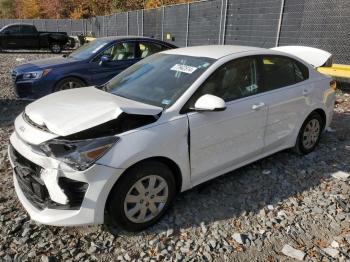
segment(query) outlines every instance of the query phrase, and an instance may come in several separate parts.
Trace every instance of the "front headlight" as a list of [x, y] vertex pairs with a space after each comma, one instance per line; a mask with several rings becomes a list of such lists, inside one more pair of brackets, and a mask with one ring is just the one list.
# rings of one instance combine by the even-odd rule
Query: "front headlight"
[[41, 70], [37, 71], [27, 72], [23, 74], [23, 80], [29, 80], [38, 79], [42, 77], [47, 75], [51, 70], [52, 69], [44, 69], [46, 70]]
[[120, 138], [113, 136], [99, 138], [83, 140], [73, 141], [68, 140], [54, 139], [39, 145], [40, 150], [45, 153], [46, 156], [52, 157], [58, 160], [63, 162], [74, 169], [79, 170], [84, 170], [88, 168], [106, 153]]

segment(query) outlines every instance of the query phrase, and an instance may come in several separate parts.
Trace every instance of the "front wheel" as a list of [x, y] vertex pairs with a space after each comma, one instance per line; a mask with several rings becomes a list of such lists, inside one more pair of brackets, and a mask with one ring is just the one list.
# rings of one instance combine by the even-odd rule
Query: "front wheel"
[[59, 91], [71, 89], [83, 87], [85, 86], [85, 83], [81, 80], [77, 78], [73, 77], [69, 77], [62, 80], [57, 83], [54, 91], [56, 92]]
[[116, 223], [124, 229], [130, 231], [139, 231], [146, 228], [159, 220], [164, 214], [169, 207], [176, 193], [176, 186], [174, 177], [172, 171], [164, 164], [160, 162], [148, 161], [137, 165], [128, 170], [118, 182], [111, 192], [107, 207], [112, 223]]
[[296, 144], [294, 148], [297, 153], [302, 154], [307, 154], [313, 151], [317, 145], [320, 139], [321, 134], [323, 127], [323, 120], [319, 113], [315, 112], [313, 112], [305, 121], [302, 126], [299, 132], [298, 138]]
[[56, 42], [52, 42], [50, 45], [50, 49], [52, 53], [57, 54], [61, 53], [63, 49], [62, 45]]

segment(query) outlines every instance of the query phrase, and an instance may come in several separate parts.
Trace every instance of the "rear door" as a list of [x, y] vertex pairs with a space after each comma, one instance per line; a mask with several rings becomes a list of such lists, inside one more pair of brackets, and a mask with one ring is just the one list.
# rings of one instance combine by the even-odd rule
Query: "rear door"
[[204, 83], [198, 90], [185, 107], [189, 108], [193, 108], [198, 98], [205, 94], [215, 95], [224, 99], [227, 106], [226, 110], [214, 112], [189, 112], [188, 115], [190, 130], [190, 148], [191, 170], [191, 178], [194, 184], [200, 183], [213, 177], [226, 170], [227, 171], [238, 165], [251, 160], [260, 155], [264, 146], [264, 136], [267, 114], [267, 108], [265, 104], [264, 97], [260, 92], [261, 85], [258, 67], [258, 58], [254, 57], [248, 57], [231, 61], [217, 69]]
[[[116, 43], [108, 47], [92, 60], [91, 65], [91, 69], [90, 69], [93, 82], [97, 85], [100, 85], [105, 83], [118, 74], [138, 61], [139, 61], [136, 54], [136, 41], [125, 41]], [[102, 56], [110, 56], [110, 61], [105, 63], [102, 65], [100, 64], [100, 60]]]
[[265, 152], [274, 151], [291, 143], [291, 136], [300, 123], [300, 119], [304, 119], [308, 111], [310, 101], [308, 97], [314, 87], [308, 83], [308, 68], [300, 62], [285, 56], [268, 55], [262, 57], [262, 63], [264, 78], [264, 85], [267, 97], [268, 115], [265, 139]]

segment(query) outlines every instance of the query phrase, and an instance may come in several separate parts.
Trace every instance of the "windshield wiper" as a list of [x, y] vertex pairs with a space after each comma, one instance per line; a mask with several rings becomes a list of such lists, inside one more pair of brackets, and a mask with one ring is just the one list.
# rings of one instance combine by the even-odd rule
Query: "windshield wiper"
[[108, 81], [107, 83], [100, 85], [96, 86], [96, 88], [104, 91], [107, 91], [107, 87]]

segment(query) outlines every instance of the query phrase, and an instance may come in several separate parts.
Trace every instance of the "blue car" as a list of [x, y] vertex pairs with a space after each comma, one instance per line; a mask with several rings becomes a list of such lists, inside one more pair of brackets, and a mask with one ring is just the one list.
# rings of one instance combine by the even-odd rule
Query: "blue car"
[[156, 39], [143, 37], [108, 37], [97, 39], [85, 45], [68, 55], [62, 57], [58, 57], [34, 61], [17, 67], [11, 73], [15, 88], [15, 92], [20, 99], [34, 100], [56, 91], [87, 86], [98, 86], [105, 83], [125, 69], [144, 58], [155, 53], [169, 49], [176, 48], [176, 46]]

